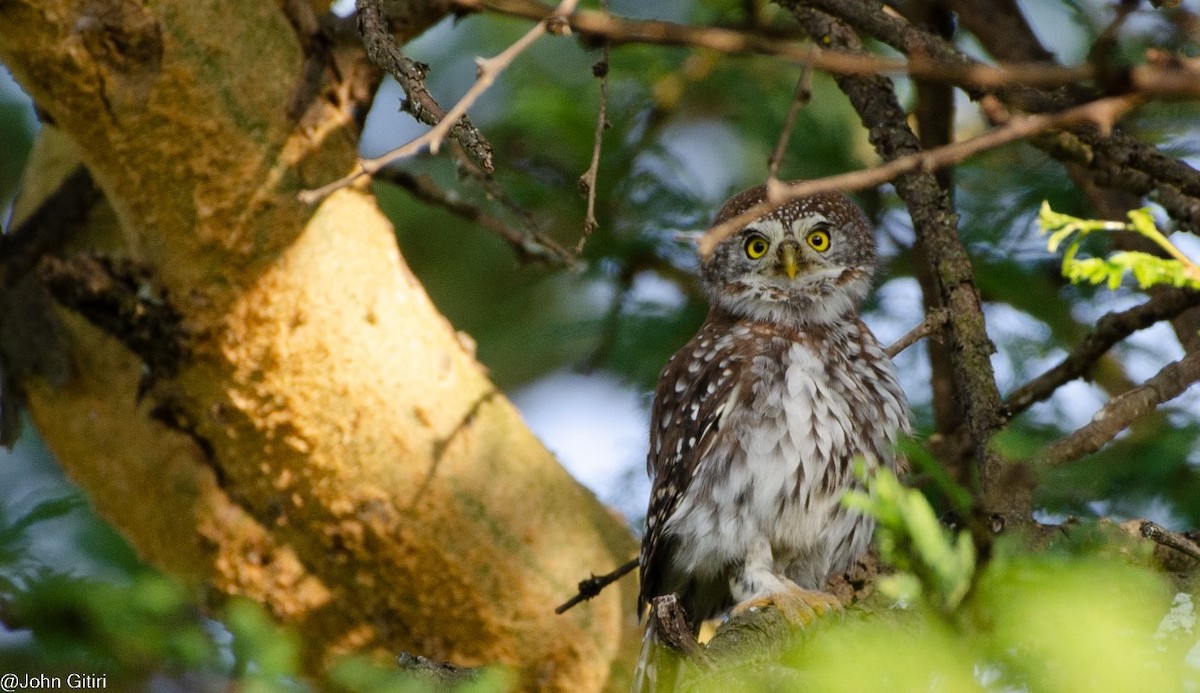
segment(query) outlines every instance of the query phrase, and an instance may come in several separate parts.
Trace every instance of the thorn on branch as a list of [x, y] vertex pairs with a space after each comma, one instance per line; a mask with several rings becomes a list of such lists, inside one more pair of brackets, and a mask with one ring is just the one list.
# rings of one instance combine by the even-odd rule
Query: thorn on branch
[[578, 604], [591, 599], [600, 594], [602, 590], [617, 581], [622, 577], [630, 572], [639, 565], [639, 559], [635, 558], [611, 572], [600, 576], [593, 575], [583, 580], [578, 583], [578, 593], [569, 600], [555, 609], [555, 613], [561, 615]]

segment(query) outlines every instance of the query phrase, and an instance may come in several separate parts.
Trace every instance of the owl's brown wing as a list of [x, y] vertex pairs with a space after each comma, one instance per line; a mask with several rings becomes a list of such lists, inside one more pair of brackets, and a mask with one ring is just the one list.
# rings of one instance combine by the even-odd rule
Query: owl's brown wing
[[663, 530], [682, 500], [694, 485], [702, 462], [728, 432], [722, 429], [723, 418], [739, 404], [740, 382], [746, 355], [737, 348], [741, 340], [727, 330], [728, 325], [709, 322], [705, 324], [694, 338], [673, 356], [660, 375], [653, 404], [647, 470], [653, 482], [640, 556], [641, 578], [639, 603], [642, 607], [652, 598], [670, 591], [664, 583], [671, 559], [673, 538], [664, 536]]

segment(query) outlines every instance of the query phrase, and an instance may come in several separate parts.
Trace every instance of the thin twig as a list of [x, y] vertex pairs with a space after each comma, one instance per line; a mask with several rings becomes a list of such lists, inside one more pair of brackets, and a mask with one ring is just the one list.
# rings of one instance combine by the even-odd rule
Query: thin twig
[[1200, 349], [1188, 353], [1180, 360], [1167, 365], [1142, 385], [1111, 399], [1093, 417], [1091, 422], [1047, 447], [1037, 458], [1038, 462], [1046, 466], [1062, 464], [1096, 452], [1132, 423], [1138, 417], [1181, 394], [1200, 378]]
[[353, 172], [336, 181], [316, 189], [302, 191], [298, 199], [307, 204], [312, 204], [343, 188], [350, 186], [365, 176], [374, 175], [388, 165], [401, 159], [413, 156], [427, 148], [431, 154], [436, 154], [449, 131], [484, 92], [494, 83], [496, 79], [514, 60], [547, 31], [561, 32], [568, 28], [562, 18], [572, 12], [578, 0], [563, 0], [549, 16], [544, 17], [520, 38], [499, 54], [489, 59], [477, 58], [477, 79], [463, 96], [429, 131], [401, 146], [375, 158], [360, 159]]
[[957, 163], [972, 155], [1016, 141], [1047, 130], [1082, 121], [1111, 124], [1141, 101], [1136, 96], [1120, 96], [1099, 99], [1059, 113], [1015, 116], [1007, 123], [977, 137], [925, 151], [918, 151], [869, 169], [814, 180], [781, 184], [774, 189], [778, 194], [752, 206], [742, 213], [711, 228], [700, 240], [700, 252], [707, 255], [722, 240], [737, 231], [750, 221], [792, 200], [819, 193], [837, 191], [848, 192], [886, 183], [904, 174], [918, 171], [929, 172]]
[[894, 358], [900, 353], [920, 340], [942, 329], [949, 319], [949, 311], [944, 308], [938, 308], [928, 314], [922, 322], [886, 348], [885, 352], [889, 358]]
[[578, 583], [578, 593], [572, 598], [555, 609], [555, 613], [561, 615], [578, 604], [591, 599], [599, 595], [601, 591], [635, 569], [639, 564], [639, 558], [634, 558], [611, 572], [600, 576], [593, 575], [583, 580]]
[[1143, 536], [1152, 540], [1159, 544], [1176, 550], [1200, 561], [1200, 547], [1185, 536], [1168, 530], [1158, 524], [1151, 521], [1146, 521], [1141, 524], [1140, 531]]
[[[356, 0], [358, 26], [366, 52], [371, 61], [393, 76], [404, 90], [406, 96], [405, 109], [419, 122], [429, 125], [436, 125], [445, 120], [447, 114], [429, 92], [424, 82], [428, 67], [406, 57], [397, 44], [388, 26], [383, 7], [383, 0]], [[464, 113], [450, 122], [449, 134], [462, 145], [467, 155], [489, 175], [494, 171], [492, 147], [485, 137], [472, 125], [468, 117]]]
[[441, 208], [479, 225], [495, 234], [511, 245], [523, 259], [539, 261], [551, 266], [565, 267], [573, 264], [574, 258], [569, 252], [550, 239], [536, 233], [519, 230], [463, 200], [455, 194], [441, 189], [427, 176], [417, 176], [402, 170], [390, 168], [377, 173], [377, 179], [392, 183], [403, 188], [422, 201]]
[[1170, 288], [1146, 302], [1124, 311], [1108, 313], [1098, 320], [1093, 330], [1057, 365], [1013, 391], [1005, 402], [1010, 416], [1014, 416], [1024, 411], [1034, 404], [1048, 398], [1062, 385], [1087, 373], [1094, 363], [1113, 346], [1134, 332], [1148, 327], [1162, 320], [1169, 319], [1200, 303], [1200, 293]]
[[[595, 213], [597, 177], [604, 131], [610, 126], [607, 120], [608, 82], [608, 74], [610, 67], [610, 43], [604, 42], [601, 60], [593, 66], [593, 73], [599, 80], [599, 103], [592, 155], [589, 167], [579, 181], [580, 190], [587, 198], [586, 216], [581, 236], [575, 249], [576, 255], [581, 254], [588, 239], [598, 226]], [[602, 0], [601, 5], [603, 11], [607, 12], [608, 8], [607, 0]]]
[[811, 98], [811, 82], [812, 68], [811, 64], [805, 64], [796, 85], [792, 100], [775, 148], [768, 161], [768, 187], [778, 180], [778, 171], [785, 157], [788, 144], [800, 111], [807, 105]]

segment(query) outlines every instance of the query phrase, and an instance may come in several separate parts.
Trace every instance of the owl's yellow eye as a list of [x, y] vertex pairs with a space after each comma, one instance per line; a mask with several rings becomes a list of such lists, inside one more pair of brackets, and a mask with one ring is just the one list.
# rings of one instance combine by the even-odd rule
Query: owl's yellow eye
[[769, 244], [767, 240], [762, 236], [754, 235], [747, 239], [744, 245], [745, 252], [748, 258], [756, 260], [764, 256], [768, 250]]
[[808, 245], [815, 250], [819, 252], [825, 252], [830, 246], [830, 238], [829, 233], [823, 230], [813, 230], [806, 238]]

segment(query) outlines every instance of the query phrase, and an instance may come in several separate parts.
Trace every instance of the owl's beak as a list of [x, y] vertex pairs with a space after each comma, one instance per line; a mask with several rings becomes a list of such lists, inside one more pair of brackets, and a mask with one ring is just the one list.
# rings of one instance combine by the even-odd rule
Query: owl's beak
[[793, 243], [785, 243], [780, 246], [778, 255], [779, 263], [786, 273], [790, 280], [794, 280], [797, 274], [798, 267], [797, 254], [798, 247]]

